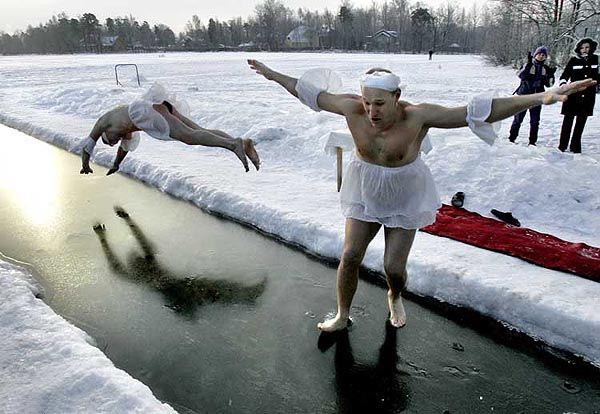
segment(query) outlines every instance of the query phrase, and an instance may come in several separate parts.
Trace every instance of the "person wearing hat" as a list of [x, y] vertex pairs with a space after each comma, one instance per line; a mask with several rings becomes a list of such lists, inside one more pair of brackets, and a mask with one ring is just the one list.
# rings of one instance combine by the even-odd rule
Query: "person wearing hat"
[[[592, 116], [595, 103], [596, 86], [592, 86], [571, 96], [563, 104], [561, 112], [564, 117], [561, 129], [559, 145], [559, 150], [564, 152], [569, 147], [571, 152], [576, 153], [581, 153], [581, 138], [588, 116]], [[574, 50], [577, 56], [571, 57], [560, 78], [560, 85], [566, 84], [569, 81], [575, 81], [589, 79], [600, 81], [600, 77], [598, 65], [599, 61], [599, 56], [594, 54], [598, 43], [590, 38], [584, 38], [579, 41]], [[571, 137], [571, 131], [575, 120], [575, 127]]]
[[[518, 95], [527, 95], [546, 91], [545, 88], [551, 86], [554, 82], [554, 74], [556, 69], [549, 66], [545, 63], [549, 52], [545, 46], [540, 46], [534, 51], [533, 55], [529, 52], [527, 58], [527, 62], [522, 68], [518, 75], [521, 80], [519, 87], [515, 92]], [[541, 106], [537, 106], [529, 109], [530, 122], [529, 145], [536, 145], [538, 134], [541, 110]], [[510, 129], [509, 140], [514, 143], [518, 136], [520, 128], [526, 114], [526, 110], [515, 115]]]

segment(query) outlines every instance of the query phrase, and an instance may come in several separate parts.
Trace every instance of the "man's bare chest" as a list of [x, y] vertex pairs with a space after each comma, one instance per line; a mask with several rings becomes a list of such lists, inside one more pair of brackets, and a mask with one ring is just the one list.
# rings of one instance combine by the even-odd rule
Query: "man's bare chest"
[[398, 161], [404, 158], [418, 140], [419, 135], [419, 131], [414, 128], [406, 127], [396, 127], [384, 132], [377, 131], [374, 128], [356, 127], [351, 129], [356, 146], [360, 153], [374, 159], [390, 162]]

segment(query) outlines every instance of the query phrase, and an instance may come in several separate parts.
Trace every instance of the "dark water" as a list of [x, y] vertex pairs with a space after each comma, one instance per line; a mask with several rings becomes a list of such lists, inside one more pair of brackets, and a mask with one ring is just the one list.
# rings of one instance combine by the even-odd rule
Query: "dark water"
[[[319, 335], [315, 324], [335, 307], [335, 269], [244, 227], [203, 213], [197, 208], [123, 176], [104, 177], [105, 169], [96, 166], [94, 177], [79, 176], [79, 158], [1, 126], [0, 130], [0, 252], [33, 265], [48, 288], [47, 302], [56, 311], [92, 335], [114, 364], [149, 386], [157, 397], [183, 412], [222, 413], [394, 413], [404, 411], [414, 413], [600, 413], [600, 374], [589, 366], [555, 360], [502, 343], [507, 332], [482, 329], [407, 301], [408, 326], [400, 331], [386, 326], [385, 290], [371, 283], [361, 281], [352, 313], [355, 322], [349, 333], [330, 336]], [[93, 230], [96, 223], [105, 227]]]

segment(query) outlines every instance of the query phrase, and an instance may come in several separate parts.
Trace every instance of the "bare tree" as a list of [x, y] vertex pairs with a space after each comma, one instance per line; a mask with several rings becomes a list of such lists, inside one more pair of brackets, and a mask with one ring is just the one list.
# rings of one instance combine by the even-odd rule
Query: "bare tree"
[[[537, 45], [544, 44], [550, 46], [556, 59], [560, 62], [564, 62], [568, 57], [572, 45], [582, 34], [580, 28], [585, 22], [600, 15], [600, 0], [495, 0], [497, 4], [495, 14], [504, 18], [509, 14], [512, 18], [513, 24], [509, 27], [498, 26], [494, 28], [504, 33], [506, 39], [518, 39], [517, 43], [512, 42], [506, 45], [507, 49], [512, 46], [513, 50], [505, 50], [500, 53], [496, 48], [494, 59], [502, 63], [508, 63], [513, 62], [522, 56], [524, 46], [531, 48]], [[514, 50], [514, 45], [520, 45], [519, 50]]]

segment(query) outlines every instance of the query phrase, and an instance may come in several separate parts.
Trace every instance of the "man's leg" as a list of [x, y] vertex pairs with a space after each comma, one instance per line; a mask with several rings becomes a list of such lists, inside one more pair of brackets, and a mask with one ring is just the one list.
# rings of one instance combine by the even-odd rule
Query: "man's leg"
[[571, 141], [570, 148], [571, 152], [576, 153], [581, 153], [581, 140], [583, 131], [588, 117], [584, 115], [576, 116], [576, 120], [572, 138]]
[[564, 115], [563, 124], [562, 122], [561, 130], [559, 146], [559, 150], [563, 152], [567, 149], [569, 143], [571, 132], [572, 127], [574, 119], [574, 116], [570, 115]]
[[512, 125], [511, 125], [509, 137], [509, 141], [514, 142], [518, 136], [521, 124], [525, 116], [526, 112], [527, 111], [524, 111], [519, 113], [514, 116]]
[[170, 129], [170, 135], [172, 138], [190, 145], [199, 145], [211, 147], [219, 147], [227, 149], [233, 152], [240, 160], [248, 172], [249, 168], [244, 148], [244, 141], [240, 138], [235, 139], [223, 137], [201, 128], [197, 129], [193, 129], [177, 117], [170, 113], [165, 105], [161, 104], [154, 104], [153, 108], [160, 113], [167, 122]]
[[539, 124], [540, 120], [541, 111], [542, 107], [541, 106], [537, 106], [529, 109], [530, 120], [530, 124], [529, 145], [536, 145], [538, 137]]
[[405, 325], [406, 321], [406, 317], [402, 301], [401, 294], [405, 286], [407, 277], [406, 267], [408, 256], [417, 230], [408, 230], [400, 228], [389, 228], [385, 227], [385, 243], [384, 266], [389, 289], [387, 294], [390, 313], [390, 323], [395, 327], [401, 327]]
[[343, 251], [339, 266], [337, 272], [337, 313], [335, 317], [318, 324], [318, 328], [324, 331], [330, 332], [340, 330], [347, 327], [352, 300], [357, 288], [359, 268], [369, 244], [382, 226], [378, 223], [366, 222], [349, 218], [347, 218], [345, 228], [345, 237]]
[[[228, 134], [223, 131], [210, 129], [206, 129], [201, 127], [190, 119], [179, 113], [175, 107], [172, 107], [172, 115], [179, 119], [183, 123], [192, 129], [199, 130], [205, 130], [229, 140], [235, 140], [235, 138]], [[252, 140], [247, 138], [243, 140], [243, 145], [244, 151], [246, 155], [251, 161], [258, 171], [260, 167], [260, 159], [258, 153], [257, 153]]]

